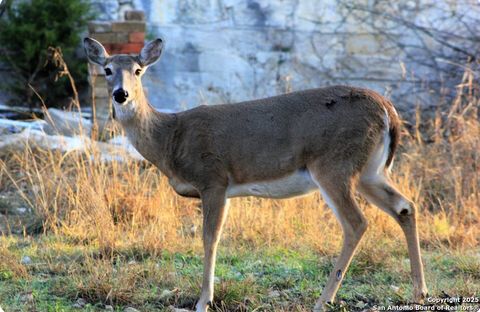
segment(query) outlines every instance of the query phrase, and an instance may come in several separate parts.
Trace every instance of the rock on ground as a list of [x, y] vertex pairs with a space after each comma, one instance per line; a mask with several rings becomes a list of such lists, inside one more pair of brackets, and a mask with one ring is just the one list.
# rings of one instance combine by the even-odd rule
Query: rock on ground
[[78, 298], [76, 302], [71, 306], [74, 308], [80, 308], [78, 309], [84, 308], [87, 303], [85, 299], [81, 298]]
[[[59, 135], [49, 135], [42, 131], [30, 129], [26, 129], [20, 133], [16, 133], [7, 135], [0, 135], [0, 155], [8, 152], [24, 150], [26, 146], [34, 147], [46, 150], [58, 150], [65, 153], [73, 151], [86, 152], [90, 150], [99, 150], [99, 161], [111, 161], [113, 160], [122, 161], [126, 159], [137, 160], [145, 160], [126, 139], [122, 141], [124, 145], [120, 145], [93, 141], [87, 136], [81, 136], [71, 137]], [[123, 139], [117, 139], [120, 141]]]

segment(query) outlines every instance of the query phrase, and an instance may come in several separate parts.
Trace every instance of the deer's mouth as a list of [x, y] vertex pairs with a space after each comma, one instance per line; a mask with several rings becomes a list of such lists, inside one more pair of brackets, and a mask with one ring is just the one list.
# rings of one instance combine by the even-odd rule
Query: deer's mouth
[[131, 100], [129, 99], [123, 102], [118, 101], [117, 99], [113, 98], [113, 102], [120, 107], [123, 106], [125, 106], [131, 102]]

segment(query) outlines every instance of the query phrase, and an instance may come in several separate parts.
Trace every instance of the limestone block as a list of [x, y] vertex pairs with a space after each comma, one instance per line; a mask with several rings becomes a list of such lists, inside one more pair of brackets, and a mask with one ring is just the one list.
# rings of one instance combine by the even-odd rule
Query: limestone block
[[115, 32], [145, 32], [146, 28], [146, 26], [145, 22], [137, 21], [122, 21], [120, 22], [112, 22], [112, 31]]
[[142, 10], [128, 10], [130, 11], [125, 11], [124, 18], [128, 21], [144, 21], [145, 19], [145, 12]]
[[323, 1], [299, 1], [298, 6], [295, 12], [295, 20], [298, 22], [294, 25], [296, 30], [309, 31], [319, 31], [323, 33], [332, 33], [336, 31], [342, 31], [342, 17], [339, 11], [337, 0], [325, 0]]
[[89, 84], [98, 87], [103, 88], [107, 88], [107, 81], [105, 77], [105, 76], [98, 75], [94, 76], [90, 75], [89, 78]]
[[346, 38], [346, 42], [345, 48], [347, 53], [350, 54], [372, 55], [376, 54], [381, 50], [382, 46], [381, 38], [375, 35], [369, 34], [354, 34]]
[[93, 75], [98, 76], [96, 75], [105, 76], [104, 68], [101, 66], [88, 62], [88, 69], [89, 75]]
[[108, 89], [106, 87], [102, 87], [94, 86], [93, 91], [96, 98], [108, 98], [109, 96]]
[[220, 1], [206, 1], [186, 0], [174, 1], [174, 6], [175, 11], [174, 15], [176, 20], [180, 23], [197, 24], [210, 24], [215, 23], [227, 17], [224, 14], [223, 7]]
[[128, 43], [129, 41], [129, 33], [127, 32], [109, 32], [107, 33], [92, 33], [91, 36], [92, 38], [97, 40], [103, 44], [115, 44]]
[[110, 22], [100, 21], [92, 21], [88, 23], [88, 30], [90, 34], [97, 33], [103, 33], [107, 32], [107, 33], [112, 31], [111, 23]]

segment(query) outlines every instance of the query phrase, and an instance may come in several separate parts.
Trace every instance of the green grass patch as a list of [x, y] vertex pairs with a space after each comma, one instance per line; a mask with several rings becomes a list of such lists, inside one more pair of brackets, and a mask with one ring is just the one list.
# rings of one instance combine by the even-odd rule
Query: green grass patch
[[[82, 311], [104, 311], [105, 305], [112, 305], [118, 312], [131, 305], [143, 311], [167, 311], [170, 305], [192, 309], [199, 294], [202, 276], [202, 255], [192, 251], [174, 253], [165, 251], [156, 256], [139, 257], [134, 253], [120, 253], [109, 258], [99, 257], [97, 247], [64, 240], [60, 237], [41, 236], [34, 238], [1, 237], [1, 252], [4, 262], [0, 264], [0, 306], [6, 311], [79, 311], [74, 305], [80, 297], [87, 302]], [[334, 262], [333, 258], [319, 255], [313, 250], [290, 250], [283, 248], [268, 248], [264, 250], [243, 248], [238, 250], [231, 247], [222, 247], [219, 251], [216, 273], [214, 311], [310, 311], [319, 296]], [[412, 291], [409, 273], [409, 263], [407, 255], [393, 251], [398, 256], [385, 259], [385, 265], [379, 265], [361, 252], [353, 261], [337, 297], [337, 302], [331, 310], [341, 311], [362, 310], [378, 305], [406, 303], [410, 300]], [[480, 254], [477, 249], [462, 253], [434, 250], [424, 252], [427, 283], [433, 296], [441, 296], [444, 292], [450, 295], [471, 296], [480, 293]], [[33, 260], [28, 264], [20, 264], [22, 256], [28, 256]]]

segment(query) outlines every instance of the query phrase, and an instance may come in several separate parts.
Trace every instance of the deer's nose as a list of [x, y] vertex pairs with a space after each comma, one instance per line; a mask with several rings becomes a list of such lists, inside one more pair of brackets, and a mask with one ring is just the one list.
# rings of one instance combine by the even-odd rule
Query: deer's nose
[[116, 102], [119, 103], [123, 103], [127, 100], [128, 96], [128, 92], [125, 90], [121, 88], [113, 92], [113, 96]]

